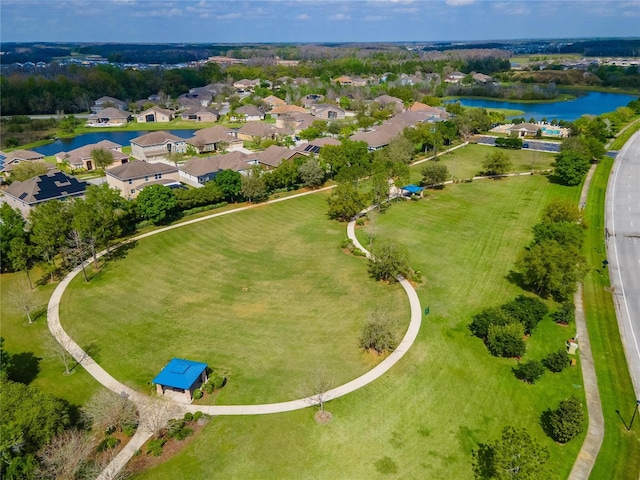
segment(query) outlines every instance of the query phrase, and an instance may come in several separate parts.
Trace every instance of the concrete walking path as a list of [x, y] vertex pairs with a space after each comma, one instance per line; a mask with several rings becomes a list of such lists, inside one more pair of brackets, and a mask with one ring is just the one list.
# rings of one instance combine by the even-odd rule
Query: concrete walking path
[[[604, 421], [600, 396], [598, 388], [597, 379], [584, 310], [583, 293], [583, 286], [580, 282], [574, 297], [576, 326], [578, 338], [580, 360], [587, 406], [588, 420], [588, 427], [585, 439], [568, 478], [572, 480], [588, 480], [594, 465], [604, 438]], [[592, 165], [585, 178], [579, 202], [581, 211], [586, 205], [591, 180], [597, 165]]]

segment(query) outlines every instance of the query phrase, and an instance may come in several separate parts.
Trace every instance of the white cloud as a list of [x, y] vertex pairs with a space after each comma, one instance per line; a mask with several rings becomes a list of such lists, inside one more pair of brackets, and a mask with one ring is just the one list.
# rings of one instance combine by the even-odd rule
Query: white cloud
[[232, 19], [241, 18], [242, 16], [243, 15], [239, 12], [233, 12], [228, 14], [220, 15], [216, 16], [217, 19], [222, 20], [228, 20]]
[[303, 14], [300, 14], [295, 17], [297, 21], [298, 20], [310, 20], [310, 15], [306, 13], [301, 13]]
[[351, 17], [349, 15], [341, 13], [339, 13], [329, 17], [329, 20], [334, 20], [339, 21], [346, 20], [350, 20]]
[[456, 7], [460, 6], [464, 6], [473, 4], [477, 0], [446, 0], [447, 5]]
[[365, 22], [366, 21], [381, 21], [385, 20], [386, 17], [385, 17], [381, 15], [371, 15], [364, 17]]

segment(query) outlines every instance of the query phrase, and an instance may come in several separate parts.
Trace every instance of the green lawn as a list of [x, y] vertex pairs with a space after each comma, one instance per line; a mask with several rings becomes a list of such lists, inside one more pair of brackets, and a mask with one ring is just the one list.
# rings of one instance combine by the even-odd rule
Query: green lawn
[[[472, 315], [481, 308], [509, 301], [523, 291], [506, 278], [519, 251], [531, 241], [531, 227], [539, 221], [541, 210], [552, 197], [562, 196], [577, 201], [578, 189], [551, 184], [546, 177], [534, 176], [447, 186], [423, 201], [397, 203], [379, 219], [380, 236], [394, 236], [410, 248], [413, 267], [420, 270], [427, 280], [417, 288], [423, 306], [430, 306], [431, 313], [425, 317], [418, 339], [406, 356], [385, 376], [362, 389], [326, 405], [335, 417], [329, 425], [321, 426], [314, 423], [311, 410], [264, 416], [215, 418], [202, 434], [169, 461], [138, 477], [147, 479], [200, 478], [214, 472], [222, 478], [241, 479], [337, 478], [472, 479], [470, 453], [479, 443], [494, 440], [506, 424], [523, 426], [551, 450], [550, 469], [557, 478], [566, 478], [581, 445], [583, 434], [561, 448], [543, 434], [539, 421], [541, 413], [572, 393], [583, 399], [580, 368], [570, 368], [560, 374], [547, 373], [536, 385], [527, 385], [515, 379], [511, 371], [516, 361], [491, 357], [480, 340], [471, 336], [467, 328]], [[529, 341], [525, 359], [539, 358], [561, 347], [574, 332], [545, 318]], [[368, 291], [372, 284], [361, 269], [359, 290]], [[308, 230], [315, 223], [333, 231], [333, 227], [316, 218], [303, 229]], [[267, 206], [261, 214], [274, 215]], [[297, 209], [309, 210], [310, 206], [301, 204]], [[126, 262], [134, 261], [132, 249]], [[316, 256], [308, 249], [309, 262]], [[344, 256], [342, 263], [355, 260]], [[335, 334], [336, 343], [345, 339]]]
[[586, 315], [605, 421], [605, 437], [591, 479], [609, 478], [637, 480], [640, 473], [640, 422], [635, 422], [631, 431], [627, 431], [623, 421], [629, 423], [634, 410], [635, 396], [621, 342], [615, 310], [611, 293], [607, 290], [610, 285], [608, 269], [602, 269], [602, 261], [606, 256], [604, 241], [604, 204], [607, 181], [613, 160], [605, 156], [603, 162], [599, 164], [592, 179], [585, 216], [589, 227], [585, 251], [592, 267], [584, 282], [584, 292]]
[[[487, 156], [494, 152], [495, 147], [473, 144], [463, 147], [452, 152], [441, 155], [438, 160], [448, 167], [449, 173], [454, 179], [462, 179], [480, 175], [483, 169], [482, 164]], [[509, 173], [524, 172], [530, 172], [532, 167], [536, 171], [550, 169], [555, 161], [555, 154], [535, 151], [502, 149], [510, 158], [513, 165]], [[411, 181], [415, 183], [420, 181], [422, 177], [421, 171], [425, 164], [423, 163], [411, 168]]]
[[260, 403], [290, 400], [299, 396], [299, 385], [321, 366], [334, 378], [336, 386], [367, 372], [378, 359], [369, 357], [358, 348], [358, 336], [370, 310], [379, 305], [388, 309], [404, 332], [409, 318], [408, 302], [402, 288], [366, 282], [366, 260], [344, 254], [339, 246], [346, 235], [343, 225], [325, 219], [326, 195], [320, 194], [210, 220], [139, 241], [136, 247], [127, 252], [126, 259], [112, 262], [87, 285], [79, 275], [65, 294], [61, 307], [62, 324], [82, 344], [92, 344], [100, 351], [100, 365], [119, 379], [142, 391], [172, 357], [185, 357], [230, 371], [230, 381], [217, 398], [217, 404]]
[[[33, 324], [28, 324], [26, 316], [13, 308], [9, 299], [12, 291], [17, 288], [19, 284], [26, 280], [26, 275], [21, 272], [0, 275], [0, 288], [1, 302], [0, 309], [2, 321], [1, 335], [4, 339], [4, 348], [10, 353], [14, 355], [14, 361], [19, 361], [22, 366], [37, 365], [37, 369], [27, 368], [27, 372], [38, 373], [31, 384], [43, 390], [65, 399], [74, 404], [79, 405], [87, 401], [90, 397], [101, 386], [83, 368], [74, 368], [71, 375], [67, 376], [63, 375], [64, 369], [64, 363], [46, 345], [54, 341], [48, 329], [46, 322], [46, 308], [48, 300], [55, 286], [51, 284], [45, 284], [37, 287], [39, 300], [37, 309], [39, 313]], [[40, 274], [37, 269], [32, 272], [32, 280], [40, 279]]]

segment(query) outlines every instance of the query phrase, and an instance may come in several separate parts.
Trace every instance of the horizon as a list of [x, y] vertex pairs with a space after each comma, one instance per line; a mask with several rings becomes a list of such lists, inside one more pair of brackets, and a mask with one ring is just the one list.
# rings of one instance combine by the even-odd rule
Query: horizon
[[567, 0], [560, 2], [549, 0], [526, 1], [522, 0], [306, 0], [223, 1], [203, 0], [71, 0], [64, 2], [41, 0], [3, 0], [0, 4], [1, 43], [222, 44], [294, 44], [387, 43], [502, 42], [561, 39], [634, 38], [640, 36], [640, 3], [636, 0]]

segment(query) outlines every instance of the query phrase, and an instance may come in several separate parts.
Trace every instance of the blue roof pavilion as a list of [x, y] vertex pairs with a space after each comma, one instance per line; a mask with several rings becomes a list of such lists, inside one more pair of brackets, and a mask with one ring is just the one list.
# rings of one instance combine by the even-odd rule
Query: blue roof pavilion
[[404, 186], [400, 188], [402, 189], [400, 190], [406, 191], [412, 194], [420, 194], [424, 189], [424, 187], [420, 187], [416, 185], [412, 184]]
[[206, 369], [208, 364], [178, 358], [174, 358], [167, 364], [157, 376], [153, 379], [153, 383], [156, 384], [158, 393], [164, 395], [168, 392], [178, 392], [186, 394], [186, 399], [191, 400], [193, 390], [206, 381], [207, 377]]

